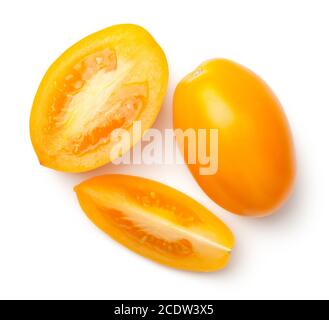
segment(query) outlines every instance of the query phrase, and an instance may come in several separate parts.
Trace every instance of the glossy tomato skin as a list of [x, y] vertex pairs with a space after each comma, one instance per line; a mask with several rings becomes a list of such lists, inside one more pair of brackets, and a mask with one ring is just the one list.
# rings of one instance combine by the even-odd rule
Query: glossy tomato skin
[[115, 240], [132, 251], [156, 262], [177, 269], [201, 272], [211, 272], [224, 268], [228, 263], [231, 251], [234, 245], [234, 239], [233, 235], [226, 225], [204, 207], [186, 195], [170, 187], [154, 181], [138, 177], [123, 175], [104, 175], [87, 180], [75, 188], [81, 207], [93, 223]]
[[[203, 166], [199, 163], [189, 165], [189, 169], [201, 187], [217, 204], [234, 213], [247, 216], [262, 216], [271, 214], [285, 202], [291, 192], [294, 183], [296, 170], [294, 149], [292, 136], [288, 122], [280, 103], [274, 93], [262, 79], [248, 69], [234, 62], [223, 59], [216, 59], [204, 63], [179, 83], [174, 96], [174, 129], [219, 129], [218, 156], [219, 170], [213, 175], [201, 175], [199, 169]], [[182, 147], [187, 162], [187, 146]]]

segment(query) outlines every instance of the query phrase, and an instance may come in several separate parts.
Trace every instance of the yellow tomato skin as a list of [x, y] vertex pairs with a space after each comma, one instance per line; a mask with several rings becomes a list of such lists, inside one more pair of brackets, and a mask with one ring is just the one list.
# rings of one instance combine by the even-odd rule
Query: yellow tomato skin
[[[189, 165], [189, 169], [202, 189], [218, 204], [227, 210], [240, 215], [251, 216], [265, 216], [273, 213], [285, 202], [291, 193], [295, 178], [296, 167], [293, 140], [289, 125], [280, 103], [274, 93], [264, 81], [250, 70], [234, 62], [223, 59], [215, 59], [204, 63], [180, 82], [175, 92], [174, 99], [174, 129], [219, 129], [218, 158], [219, 170], [213, 175], [201, 175], [199, 169], [203, 166], [199, 163]], [[188, 152], [187, 144], [181, 147], [186, 161]]]

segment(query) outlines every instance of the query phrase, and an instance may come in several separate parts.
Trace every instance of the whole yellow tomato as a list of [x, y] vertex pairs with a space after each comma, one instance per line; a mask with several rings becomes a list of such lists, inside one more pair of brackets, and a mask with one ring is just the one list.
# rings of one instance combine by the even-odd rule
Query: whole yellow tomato
[[[249, 216], [264, 216], [272, 213], [286, 201], [292, 189], [295, 176], [295, 157], [292, 137], [288, 122], [278, 99], [265, 82], [250, 70], [234, 62], [223, 59], [216, 59], [204, 63], [180, 82], [174, 96], [174, 129], [218, 129], [218, 153], [209, 154], [212, 159], [218, 161], [218, 170], [209, 174], [204, 174], [201, 169], [205, 164], [199, 159], [194, 163], [189, 163], [191, 153], [198, 151], [189, 150], [187, 143], [179, 145], [190, 170], [202, 189], [217, 203], [224, 208], [234, 213]], [[198, 149], [204, 144], [196, 133]], [[208, 141], [206, 149], [210, 149]]]

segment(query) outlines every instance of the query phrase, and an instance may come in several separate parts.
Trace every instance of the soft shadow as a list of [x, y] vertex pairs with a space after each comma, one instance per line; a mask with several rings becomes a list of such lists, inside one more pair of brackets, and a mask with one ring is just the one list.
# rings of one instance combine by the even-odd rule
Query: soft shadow
[[260, 218], [246, 218], [247, 223], [250, 223], [256, 225], [261, 225], [267, 228], [278, 228], [284, 225], [285, 229], [293, 226], [299, 219], [299, 212], [303, 205], [306, 198], [304, 186], [302, 179], [303, 177], [299, 176], [296, 182], [295, 187], [287, 202], [278, 210], [273, 214], [269, 216]]

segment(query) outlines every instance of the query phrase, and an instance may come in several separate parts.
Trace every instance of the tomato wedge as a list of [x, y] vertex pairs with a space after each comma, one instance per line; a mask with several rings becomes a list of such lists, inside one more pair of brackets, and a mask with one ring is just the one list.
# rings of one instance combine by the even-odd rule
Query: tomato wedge
[[134, 252], [159, 263], [174, 268], [193, 271], [210, 272], [224, 268], [228, 262], [234, 242], [233, 235], [226, 225], [213, 214], [194, 200], [176, 190], [157, 182], [138, 177], [122, 175], [107, 175], [93, 178], [79, 185], [75, 189], [81, 206], [91, 221], [115, 240]]
[[[141, 27], [134, 25], [117, 25], [98, 32], [87, 37], [70, 48], [53, 63], [42, 80], [33, 104], [30, 123], [31, 140], [40, 162], [44, 166], [61, 171], [70, 172], [82, 172], [91, 170], [111, 162], [131, 148], [153, 124], [160, 110], [167, 87], [168, 75], [168, 67], [166, 58], [162, 50], [150, 34]], [[117, 129], [125, 129], [132, 137], [129, 143], [122, 143], [114, 134]], [[140, 121], [141, 130], [134, 132], [132, 124], [136, 121]], [[122, 151], [116, 155], [111, 152], [114, 148]]]

